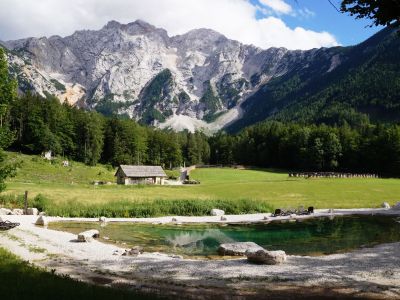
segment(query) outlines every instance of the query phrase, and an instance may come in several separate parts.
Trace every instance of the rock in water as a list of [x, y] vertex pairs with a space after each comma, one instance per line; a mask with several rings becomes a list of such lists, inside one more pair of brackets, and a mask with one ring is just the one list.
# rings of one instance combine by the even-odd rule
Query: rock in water
[[285, 252], [280, 250], [278, 251], [268, 251], [264, 249], [260, 250], [254, 251], [246, 251], [247, 261], [259, 264], [273, 265], [280, 264], [286, 261], [286, 254]]
[[225, 215], [225, 212], [223, 210], [217, 209], [212, 209], [211, 211], [211, 215], [214, 216], [221, 216]]
[[103, 222], [102, 223], [108, 222], [107, 221], [106, 217], [103, 216], [99, 218], [99, 222]]
[[92, 238], [98, 238], [99, 236], [100, 235], [98, 230], [90, 230], [83, 232], [79, 234], [78, 235], [78, 241], [81, 242], [90, 242], [94, 239]]
[[229, 243], [221, 244], [218, 249], [218, 253], [221, 255], [230, 256], [242, 256], [246, 255], [246, 251], [252, 251], [254, 252], [259, 250], [263, 250], [265, 249], [253, 242], [239, 242], [235, 243]]
[[35, 223], [35, 225], [43, 226], [47, 226], [48, 225], [48, 221], [46, 217], [44, 216], [40, 216]]
[[389, 209], [391, 208], [389, 204], [387, 202], [383, 202], [382, 204], [382, 208]]

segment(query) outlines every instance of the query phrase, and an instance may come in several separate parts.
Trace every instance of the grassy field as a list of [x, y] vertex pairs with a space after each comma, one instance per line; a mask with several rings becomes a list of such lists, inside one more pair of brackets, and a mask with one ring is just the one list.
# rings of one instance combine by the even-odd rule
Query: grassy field
[[26, 262], [21, 260], [14, 255], [0, 247], [0, 295], [8, 300], [35, 299], [116, 299], [159, 299], [154, 297], [141, 295], [131, 292], [91, 285], [73, 280], [67, 277], [62, 277], [49, 273]]
[[90, 207], [95, 208], [94, 215], [118, 207], [118, 216], [178, 214], [201, 214], [209, 210], [210, 206], [217, 205], [233, 213], [239, 213], [259, 211], [264, 212], [277, 207], [289, 208], [301, 205], [319, 208], [345, 208], [378, 207], [385, 201], [393, 204], [400, 200], [400, 179], [299, 179], [289, 178], [286, 172], [268, 170], [198, 169], [191, 173], [191, 178], [200, 180], [201, 185], [185, 186], [94, 186], [91, 182], [98, 180], [114, 182], [114, 169], [109, 166], [88, 167], [80, 163], [72, 162], [71, 167], [61, 167], [61, 161], [50, 163], [37, 156], [28, 156], [9, 152], [11, 159], [22, 161], [16, 177], [8, 180], [8, 190], [2, 195], [22, 195], [27, 189], [31, 199], [40, 194], [50, 201], [53, 209], [64, 207], [63, 211], [55, 209], [53, 213], [68, 214], [68, 210], [81, 208], [81, 212], [75, 214], [82, 215]]

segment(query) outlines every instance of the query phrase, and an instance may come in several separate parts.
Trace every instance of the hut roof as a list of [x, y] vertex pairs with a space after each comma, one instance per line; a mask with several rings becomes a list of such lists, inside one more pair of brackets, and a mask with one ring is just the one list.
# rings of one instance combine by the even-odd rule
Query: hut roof
[[[167, 177], [167, 176], [161, 166], [146, 166], [126, 165], [120, 165], [119, 169], [117, 170], [121, 169], [124, 174], [128, 177], [142, 178], [149, 177]], [[117, 171], [116, 176], [118, 172], [119, 171]]]

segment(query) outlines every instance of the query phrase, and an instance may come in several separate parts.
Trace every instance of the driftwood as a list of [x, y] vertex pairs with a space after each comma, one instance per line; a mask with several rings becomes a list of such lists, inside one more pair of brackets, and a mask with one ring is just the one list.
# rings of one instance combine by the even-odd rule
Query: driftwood
[[0, 222], [0, 230], [2, 231], [9, 230], [16, 227], [20, 225], [20, 223], [13, 223], [9, 221], [4, 221]]

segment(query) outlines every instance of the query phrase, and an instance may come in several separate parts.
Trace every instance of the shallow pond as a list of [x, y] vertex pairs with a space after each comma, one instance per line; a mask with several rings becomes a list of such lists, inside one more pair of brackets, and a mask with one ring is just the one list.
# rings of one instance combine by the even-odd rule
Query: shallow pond
[[109, 223], [105, 226], [101, 226], [100, 223], [79, 223], [65, 222], [51, 223], [48, 228], [76, 233], [90, 229], [98, 229], [103, 240], [107, 242], [126, 243], [125, 247], [138, 245], [143, 247], [144, 251], [157, 251], [191, 256], [212, 257], [216, 255], [219, 244], [224, 243], [248, 241], [252, 241], [269, 250], [284, 250], [287, 254], [300, 255], [318, 255], [345, 252], [364, 247], [370, 247], [381, 243], [396, 242], [400, 241], [400, 221], [394, 217], [380, 216], [344, 216], [332, 218], [319, 218], [290, 222], [284, 222], [276, 221], [268, 223], [246, 224], [235, 224], [223, 225], [219, 224], [177, 225], [167, 224], [161, 225], [130, 223]]

